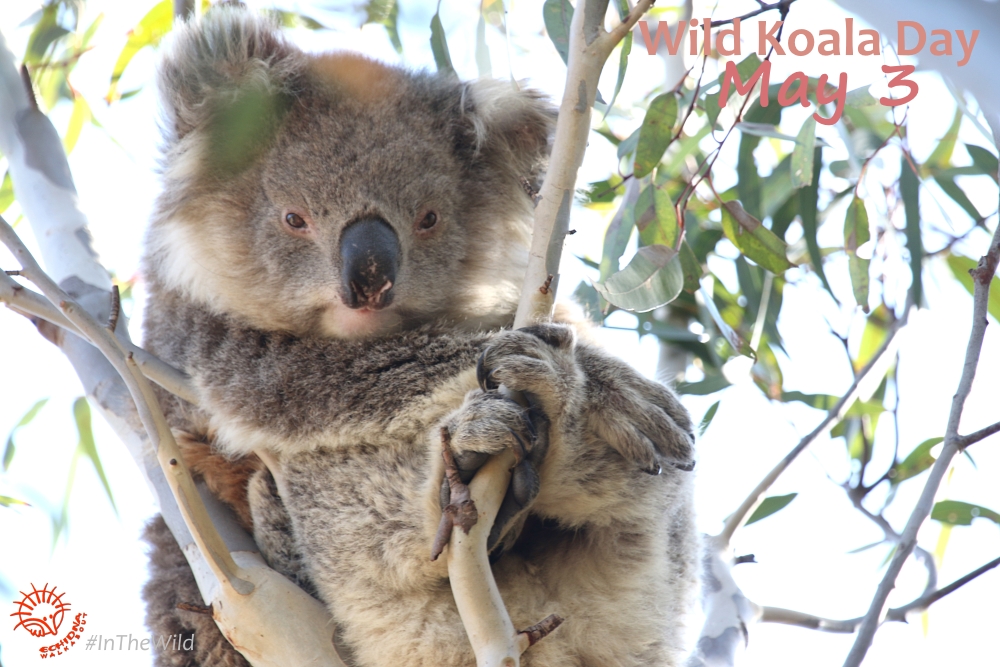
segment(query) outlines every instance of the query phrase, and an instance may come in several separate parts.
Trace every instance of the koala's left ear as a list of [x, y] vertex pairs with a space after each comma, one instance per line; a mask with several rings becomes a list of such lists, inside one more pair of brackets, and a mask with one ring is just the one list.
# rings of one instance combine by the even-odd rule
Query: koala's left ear
[[495, 80], [480, 80], [463, 84], [461, 110], [467, 133], [466, 138], [476, 160], [485, 161], [488, 166], [504, 171], [513, 170], [516, 176], [527, 178], [533, 185], [545, 166], [550, 150], [550, 139], [555, 127], [557, 111], [538, 91], [516, 89], [512, 82]]

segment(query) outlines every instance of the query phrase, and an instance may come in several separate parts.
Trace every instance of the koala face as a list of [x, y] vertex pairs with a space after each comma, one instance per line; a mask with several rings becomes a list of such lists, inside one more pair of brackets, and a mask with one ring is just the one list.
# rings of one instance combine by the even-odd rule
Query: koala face
[[307, 55], [287, 43], [271, 24], [244, 11], [220, 7], [211, 31], [181, 29], [160, 70], [160, 87], [166, 110], [163, 188], [147, 238], [146, 272], [151, 282], [263, 329], [348, 338], [370, 336], [443, 318], [479, 324], [504, 322], [514, 310], [524, 270], [530, 233], [531, 204], [520, 183], [536, 181], [546, 157], [554, 113], [538, 96], [501, 82], [460, 83], [450, 78], [408, 72], [350, 54]]

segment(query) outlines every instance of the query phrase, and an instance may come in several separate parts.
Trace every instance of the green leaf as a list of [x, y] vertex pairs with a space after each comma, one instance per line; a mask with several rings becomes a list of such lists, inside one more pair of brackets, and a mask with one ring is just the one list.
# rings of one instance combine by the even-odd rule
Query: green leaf
[[1, 465], [3, 471], [7, 471], [15, 453], [15, 449], [14, 436], [17, 431], [30, 423], [49, 400], [47, 397], [38, 401], [23, 415], [19, 421], [10, 432], [6, 441]]
[[912, 281], [910, 289], [910, 296], [913, 305], [920, 307], [922, 300], [922, 263], [924, 252], [922, 241], [920, 225], [919, 194], [919, 181], [917, 175], [910, 166], [905, 154], [901, 159], [900, 190], [904, 205], [906, 224], [906, 243], [910, 258], [910, 265]]
[[714, 322], [722, 335], [734, 350], [741, 355], [754, 358], [754, 353], [747, 342], [740, 333], [727, 323], [720, 313], [713, 297], [702, 284], [700, 290], [703, 297], [705, 307]]
[[[813, 166], [809, 170], [811, 181], [806, 187], [799, 190], [799, 213], [811, 265], [827, 291], [836, 302], [837, 300], [826, 277], [823, 262], [823, 257], [817, 240], [818, 230], [818, 185], [819, 177], [822, 166], [822, 148], [816, 147], [813, 153]], [[795, 179], [795, 164], [796, 156], [793, 151], [792, 160], [792, 174], [793, 186]]]
[[814, 179], [814, 156], [816, 120], [810, 115], [802, 126], [796, 138], [796, 144], [791, 155], [791, 175], [793, 188], [800, 188], [810, 185]]
[[792, 266], [785, 254], [787, 247], [785, 243], [762, 225], [760, 221], [746, 213], [739, 201], [734, 200], [722, 203], [722, 224], [725, 235], [743, 254], [763, 268], [779, 275]]
[[685, 382], [678, 383], [675, 389], [678, 394], [697, 395], [710, 395], [731, 386], [724, 376], [720, 374], [707, 377], [701, 381], [691, 383]]
[[600, 280], [605, 280], [619, 270], [619, 261], [627, 246], [633, 229], [636, 223], [635, 216], [635, 206], [639, 195], [637, 182], [630, 182], [626, 187], [625, 194], [620, 205], [605, 234], [600, 267]]
[[5, 507], [10, 507], [16, 505], [30, 506], [30, 504], [22, 500], [11, 497], [10, 496], [0, 495], [0, 506]]
[[543, 21], [549, 37], [564, 62], [568, 65], [569, 43], [570, 31], [574, 8], [567, 0], [545, 0], [543, 7]]
[[977, 145], [965, 144], [966, 148], [975, 166], [985, 174], [990, 176], [996, 181], [998, 178], [998, 169], [1000, 169], [998, 165], [998, 158], [988, 150]]
[[655, 97], [650, 104], [645, 117], [641, 126], [634, 164], [634, 176], [641, 177], [648, 175], [661, 160], [673, 136], [673, 128], [677, 119], [678, 106], [676, 96], [671, 91]]
[[769, 137], [798, 143], [799, 139], [790, 135], [784, 134], [778, 131], [776, 125], [761, 123], [741, 122], [736, 124], [736, 128], [745, 134], [760, 137]]
[[884, 305], [880, 305], [868, 315], [863, 332], [859, 352], [853, 362], [855, 373], [864, 367], [873, 357], [885, 340], [893, 318], [891, 314]]
[[923, 166], [924, 169], [935, 168], [942, 168], [947, 167], [950, 163], [952, 155], [958, 136], [959, 129], [963, 115], [962, 109], [956, 109], [952, 124], [946, 134], [939, 141]]
[[676, 247], [679, 234], [679, 227], [673, 202], [665, 186], [659, 186], [651, 185], [641, 193], [636, 205], [636, 210], [641, 212], [637, 225], [640, 232], [641, 243], [646, 246], [663, 245], [672, 248]]
[[797, 391], [792, 391], [788, 392], [782, 392], [781, 399], [784, 402], [788, 402], [795, 401], [803, 403], [809, 406], [820, 410], [829, 411], [837, 402], [839, 398], [835, 396], [823, 394], [807, 394]]
[[855, 108], [873, 107], [879, 105], [878, 100], [871, 95], [869, 91], [870, 85], [848, 91], [845, 100], [846, 105]]
[[635, 130], [627, 137], [618, 144], [617, 149], [617, 156], [620, 160], [627, 155], [635, 151], [638, 143], [641, 127]]
[[779, 511], [788, 505], [797, 496], [797, 492], [781, 496], [773, 496], [765, 498], [753, 513], [744, 525], [748, 526], [773, 514]]
[[953, 525], [971, 525], [974, 518], [983, 518], [988, 519], [1000, 525], [1000, 513], [981, 506], [953, 500], [944, 500], [935, 504], [930, 517], [937, 521]]
[[106, 476], [95, 445], [91, 425], [91, 412], [86, 398], [80, 397], [74, 402], [73, 409], [74, 417], [79, 435], [78, 450], [85, 456], [90, 459], [100, 479], [113, 508], [117, 515], [117, 511], [108, 480]]
[[869, 274], [870, 260], [858, 257], [857, 248], [870, 240], [870, 233], [868, 216], [863, 200], [855, 196], [849, 206], [845, 217], [844, 236], [845, 249], [848, 254], [850, 276], [854, 295], [856, 302], [865, 312], [869, 312], [868, 298], [869, 292]]
[[628, 60], [631, 51], [633, 40], [633, 36], [630, 31], [622, 41], [621, 46], [617, 79], [613, 94], [603, 117], [607, 116], [614, 104], [623, 84], [627, 68]]
[[113, 69], [109, 91], [106, 96], [106, 100], [109, 104], [119, 99], [118, 90], [118, 83], [125, 70], [134, 57], [141, 49], [158, 44], [167, 33], [172, 29], [173, 21], [173, 0], [162, 0], [151, 9], [129, 33], [128, 41], [120, 53]]
[[7, 171], [0, 186], [0, 214], [6, 211], [15, 199], [10, 171]]
[[602, 284], [596, 284], [595, 288], [609, 302], [618, 307], [637, 312], [646, 312], [673, 301], [681, 291], [683, 284], [683, 275], [680, 261], [675, 250], [666, 246], [654, 245], [641, 247], [626, 268], [612, 275]]
[[[946, 260], [955, 277], [966, 289], [970, 295], [974, 293], [974, 281], [969, 272], [978, 266], [977, 262], [969, 258], [956, 255], [949, 255]], [[1000, 278], [994, 276], [991, 283], [987, 307], [989, 313], [995, 320], [1000, 321]]]
[[[276, 18], [278, 22], [282, 27], [289, 28], [305, 28], [311, 30], [321, 30], [326, 29], [326, 26], [306, 15], [295, 12], [274, 9], [270, 9], [265, 12]], [[371, 11], [369, 7], [369, 16]]]
[[699, 437], [702, 437], [714, 418], [719, 407], [721, 401], [716, 401], [706, 412], [699, 425], [698, 432]]
[[489, 49], [486, 40], [486, 23], [485, 16], [481, 13], [477, 24], [475, 48], [475, 54], [478, 73], [481, 78], [492, 78], [492, 70]]
[[581, 281], [574, 292], [573, 295], [574, 300], [580, 305], [587, 317], [597, 325], [601, 325], [604, 318], [601, 309], [599, 296], [595, 288], [585, 281]]
[[397, 0], [371, 0], [366, 7], [367, 15], [365, 23], [379, 24], [384, 26], [391, 43], [398, 54], [402, 54], [403, 48], [398, 31], [398, 15], [399, 9]]
[[457, 77], [457, 75], [452, 64], [446, 38], [445, 32], [442, 25], [439, 13], [440, 2], [438, 8], [438, 12], [433, 16], [430, 24], [431, 32], [431, 36], [430, 43], [438, 73], [449, 75]]
[[699, 288], [701, 278], [704, 274], [703, 269], [694, 251], [685, 239], [682, 241], [679, 252], [684, 282], [683, 287], [684, 291], [694, 294]]
[[984, 218], [965, 193], [956, 183], [954, 178], [938, 175], [933, 178], [938, 185], [953, 201], [961, 206], [970, 217], [977, 223], [982, 222]]
[[63, 137], [64, 150], [67, 156], [71, 153], [78, 139], [84, 123], [92, 118], [92, 113], [89, 105], [81, 93], [76, 93], [73, 105], [73, 109], [67, 129]]
[[578, 193], [584, 205], [612, 203], [622, 191], [623, 180], [615, 174], [610, 177], [609, 179], [590, 183], [590, 187], [585, 190], [579, 190]]
[[906, 480], [918, 475], [932, 466], [936, 459], [930, 452], [935, 446], [943, 441], [943, 437], [935, 437], [924, 441], [908, 454], [904, 460], [894, 467], [890, 473], [890, 485], [897, 485]]
[[751, 369], [751, 376], [755, 383], [767, 397], [776, 400], [780, 400], [783, 393], [783, 375], [776, 357], [768, 343], [761, 341], [756, 351], [756, 360]]
[[45, 6], [30, 35], [26, 49], [24, 59], [25, 64], [33, 65], [42, 63], [45, 59], [47, 51], [58, 40], [71, 32], [59, 24], [58, 18], [59, 14], [59, 4], [54, 2]]

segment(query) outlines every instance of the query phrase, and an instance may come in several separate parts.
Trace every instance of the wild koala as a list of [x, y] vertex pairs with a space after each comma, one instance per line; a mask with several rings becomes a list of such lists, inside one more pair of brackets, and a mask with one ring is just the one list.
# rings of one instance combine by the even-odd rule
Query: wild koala
[[[191, 374], [199, 391], [199, 407], [164, 394], [161, 398], [197, 469], [245, 518], [267, 562], [327, 603], [350, 661], [360, 667], [474, 665], [473, 655], [452, 596], [444, 560], [431, 561], [429, 552], [447, 494], [442, 492], [442, 426], [464, 478], [470, 478], [489, 455], [513, 446], [522, 458], [490, 539], [496, 579], [515, 625], [523, 628], [555, 612], [568, 618], [563, 626], [523, 656], [527, 667], [676, 665], [682, 653], [683, 622], [696, 581], [696, 543], [690, 499], [693, 440], [690, 418], [671, 392], [581, 339], [569, 325], [554, 323], [509, 330], [526, 264], [532, 205], [521, 183], [536, 182], [546, 159], [554, 113], [539, 96], [496, 81], [462, 83], [450, 77], [409, 72], [350, 54], [309, 55], [292, 46], [267, 21], [235, 8], [218, 7], [200, 23], [179, 28], [158, 72], [166, 114], [162, 189], [148, 233], [144, 263], [148, 292], [145, 343], [152, 351]], [[154, 568], [146, 593], [153, 632], [195, 632], [194, 653], [162, 652], [159, 665], [245, 665], [205, 616], [175, 609], [177, 602], [201, 602], [183, 557], [160, 521], [149, 528]], [[280, 498], [272, 477], [252, 455], [264, 450], [279, 462], [285, 480]], [[500, 384], [526, 393], [528, 409], [499, 396]], [[206, 442], [232, 458], [222, 467]]]

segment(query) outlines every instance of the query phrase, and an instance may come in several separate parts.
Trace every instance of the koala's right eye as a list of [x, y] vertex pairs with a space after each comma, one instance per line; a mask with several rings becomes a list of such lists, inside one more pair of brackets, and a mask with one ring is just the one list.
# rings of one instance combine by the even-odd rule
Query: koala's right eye
[[294, 236], [305, 238], [312, 236], [313, 226], [311, 219], [308, 214], [302, 209], [291, 210], [285, 209], [283, 217], [283, 227], [286, 232]]

